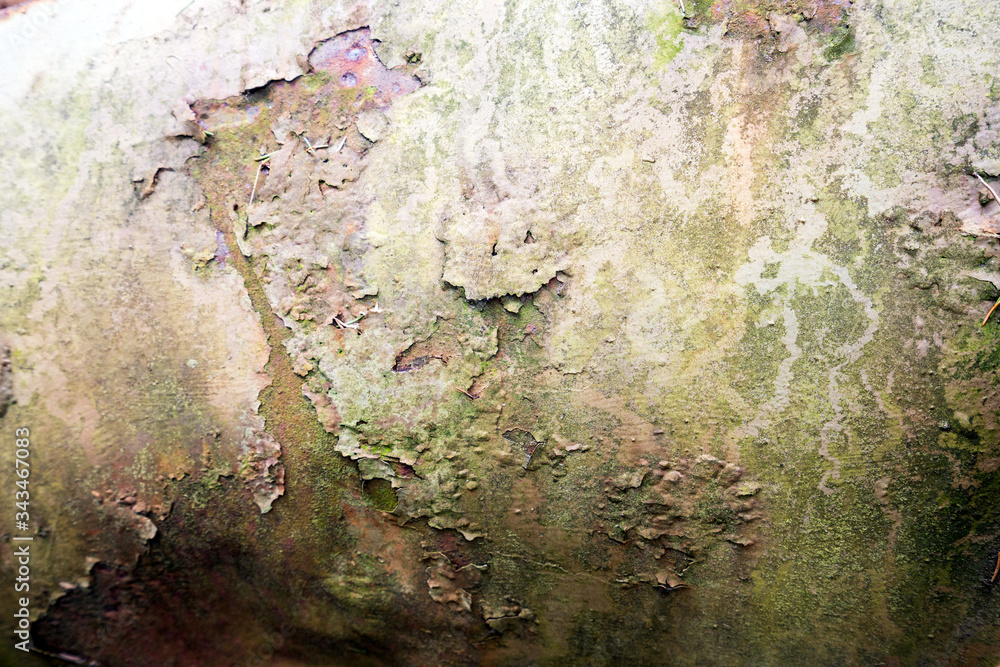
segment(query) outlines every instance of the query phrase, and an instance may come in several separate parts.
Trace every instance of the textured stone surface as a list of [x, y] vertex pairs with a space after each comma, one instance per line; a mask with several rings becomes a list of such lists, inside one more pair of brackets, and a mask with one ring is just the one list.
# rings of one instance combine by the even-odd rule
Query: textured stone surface
[[[183, 664], [900, 664], [998, 661], [1000, 608], [988, 582], [1000, 547], [996, 471], [1000, 464], [999, 323], [980, 324], [1000, 288], [996, 203], [974, 174], [996, 188], [1000, 155], [999, 15], [979, 2], [789, 0], [782, 2], [426, 2], [406, 3], [214, 3], [17, 8], [0, 22], [3, 102], [0, 214], [0, 343], [12, 351], [0, 374], [3, 431], [29, 425], [32, 435], [32, 610], [39, 647], [116, 665], [139, 664], [150, 654]], [[15, 568], [10, 542], [0, 552], [8, 582]]]

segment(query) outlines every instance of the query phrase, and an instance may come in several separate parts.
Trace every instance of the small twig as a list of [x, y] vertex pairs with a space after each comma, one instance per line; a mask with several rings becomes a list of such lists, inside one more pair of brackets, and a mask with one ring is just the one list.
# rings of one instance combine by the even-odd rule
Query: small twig
[[335, 152], [340, 152], [344, 146], [346, 142], [346, 133], [342, 138], [338, 144], [336, 150], [335, 148]]
[[265, 164], [274, 153], [269, 153], [253, 158], [259, 162], [257, 171], [255, 177], [251, 194], [250, 199], [247, 206], [249, 207], [253, 202], [260, 174]]
[[330, 146], [327, 144], [321, 144], [313, 145], [308, 141], [307, 137], [303, 136], [303, 138], [308, 146], [307, 150], [312, 151], [318, 149], [328, 148]]
[[254, 199], [257, 185], [258, 181], [264, 163], [263, 161], [259, 163], [257, 171], [255, 177], [251, 194], [250, 198], [248, 202], [248, 207], [251, 205]]
[[1000, 304], [1000, 297], [998, 297], [997, 301], [987, 314], [984, 319], [981, 326], [985, 326], [990, 317]]
[[339, 328], [351, 328], [356, 330], [360, 330], [357, 324], [361, 319], [365, 317], [366, 313], [362, 312], [360, 315], [351, 320], [347, 322], [342, 321], [336, 317], [333, 318], [334, 322], [338, 325]]
[[998, 196], [996, 191], [976, 172], [976, 176], [980, 181], [990, 192], [998, 203], [1000, 203], [1000, 196]]
[[455, 389], [469, 398], [469, 399], [473, 400], [477, 400], [477, 397], [466, 391], [460, 388], [455, 387], [457, 388]]
[[308, 152], [312, 155], [315, 155], [315, 150], [318, 149], [327, 148], [330, 146], [328, 144], [312, 145], [311, 143], [305, 135], [302, 135], [302, 139], [305, 143], [307, 147], [306, 150]]
[[992, 577], [991, 578], [990, 582], [993, 583], [997, 576], [1000, 571], [1000, 552], [998, 552], [997, 561], [997, 565], [994, 572]]
[[682, 14], [685, 18], [687, 15], [686, 9], [684, 4], [684, 0], [680, 0], [680, 2], [682, 10]]

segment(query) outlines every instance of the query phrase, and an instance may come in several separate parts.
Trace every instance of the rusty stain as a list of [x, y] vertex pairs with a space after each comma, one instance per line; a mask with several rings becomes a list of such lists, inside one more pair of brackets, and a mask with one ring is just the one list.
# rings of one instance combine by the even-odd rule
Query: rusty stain
[[374, 105], [381, 109], [387, 107], [396, 97], [416, 90], [420, 85], [420, 80], [415, 76], [396, 69], [387, 69], [378, 58], [373, 46], [378, 42], [372, 40], [370, 29], [366, 27], [340, 34], [316, 47], [309, 56], [309, 63], [316, 70], [331, 73], [336, 86], [345, 89], [359, 89], [355, 107], [359, 107], [370, 94]]
[[730, 0], [718, 0], [705, 9], [705, 19], [714, 22], [727, 22], [727, 36], [755, 39], [766, 38], [772, 31], [767, 18], [772, 14], [783, 14], [792, 15], [800, 13], [811, 28], [825, 34], [830, 32], [843, 23], [853, 5], [850, 0], [787, 0], [767, 9], [774, 9], [770, 13], [764, 8]]

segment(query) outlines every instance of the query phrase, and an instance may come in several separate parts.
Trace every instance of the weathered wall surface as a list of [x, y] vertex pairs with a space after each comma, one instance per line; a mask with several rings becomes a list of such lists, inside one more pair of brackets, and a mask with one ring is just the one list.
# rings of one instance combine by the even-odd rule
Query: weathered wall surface
[[[14, 495], [13, 429], [32, 429], [30, 530], [0, 512], [6, 535], [33, 535], [31, 607], [37, 648], [114, 665], [143, 664], [149, 654], [175, 664], [806, 664], [995, 664], [1000, 658], [1000, 606], [989, 583], [1000, 546], [999, 322], [979, 326], [1000, 289], [1000, 208], [975, 175], [995, 184], [1000, 173], [1000, 16], [975, 1], [587, 2], [427, 3], [109, 3], [95, 9], [37, 2], [0, 20], [3, 120], [0, 209], [0, 333], [11, 363], [0, 364], [3, 481]], [[15, 608], [13, 541], [3, 543], [1, 603]]]

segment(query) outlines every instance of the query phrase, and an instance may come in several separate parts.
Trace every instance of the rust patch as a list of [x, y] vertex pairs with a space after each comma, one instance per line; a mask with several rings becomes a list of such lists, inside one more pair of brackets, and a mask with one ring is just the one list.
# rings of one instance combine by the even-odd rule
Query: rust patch
[[770, 27], [766, 18], [753, 11], [742, 11], [734, 14], [729, 20], [727, 24], [727, 36], [757, 39], [764, 37], [770, 34]]
[[811, 2], [805, 3], [802, 12], [805, 17], [810, 20], [823, 31], [830, 31], [845, 20], [848, 12], [854, 6], [850, 0], [814, 0]]
[[358, 90], [358, 95], [354, 105], [357, 109], [366, 96], [371, 98], [375, 108], [385, 108], [398, 96], [414, 91], [421, 85], [417, 77], [402, 71], [387, 69], [378, 58], [374, 50], [375, 41], [371, 39], [370, 29], [366, 27], [343, 33], [317, 46], [309, 56], [309, 64], [316, 70], [331, 73], [334, 85], [346, 90]]
[[718, 0], [699, 12], [694, 12], [687, 18], [689, 27], [696, 27], [699, 21], [714, 23], [726, 22], [727, 36], [752, 39], [763, 39], [774, 35], [773, 24], [769, 23], [770, 19], [779, 16], [800, 16], [810, 31], [828, 33], [844, 23], [852, 6], [851, 0], [779, 0], [775, 2], [747, 2], [731, 0]]

